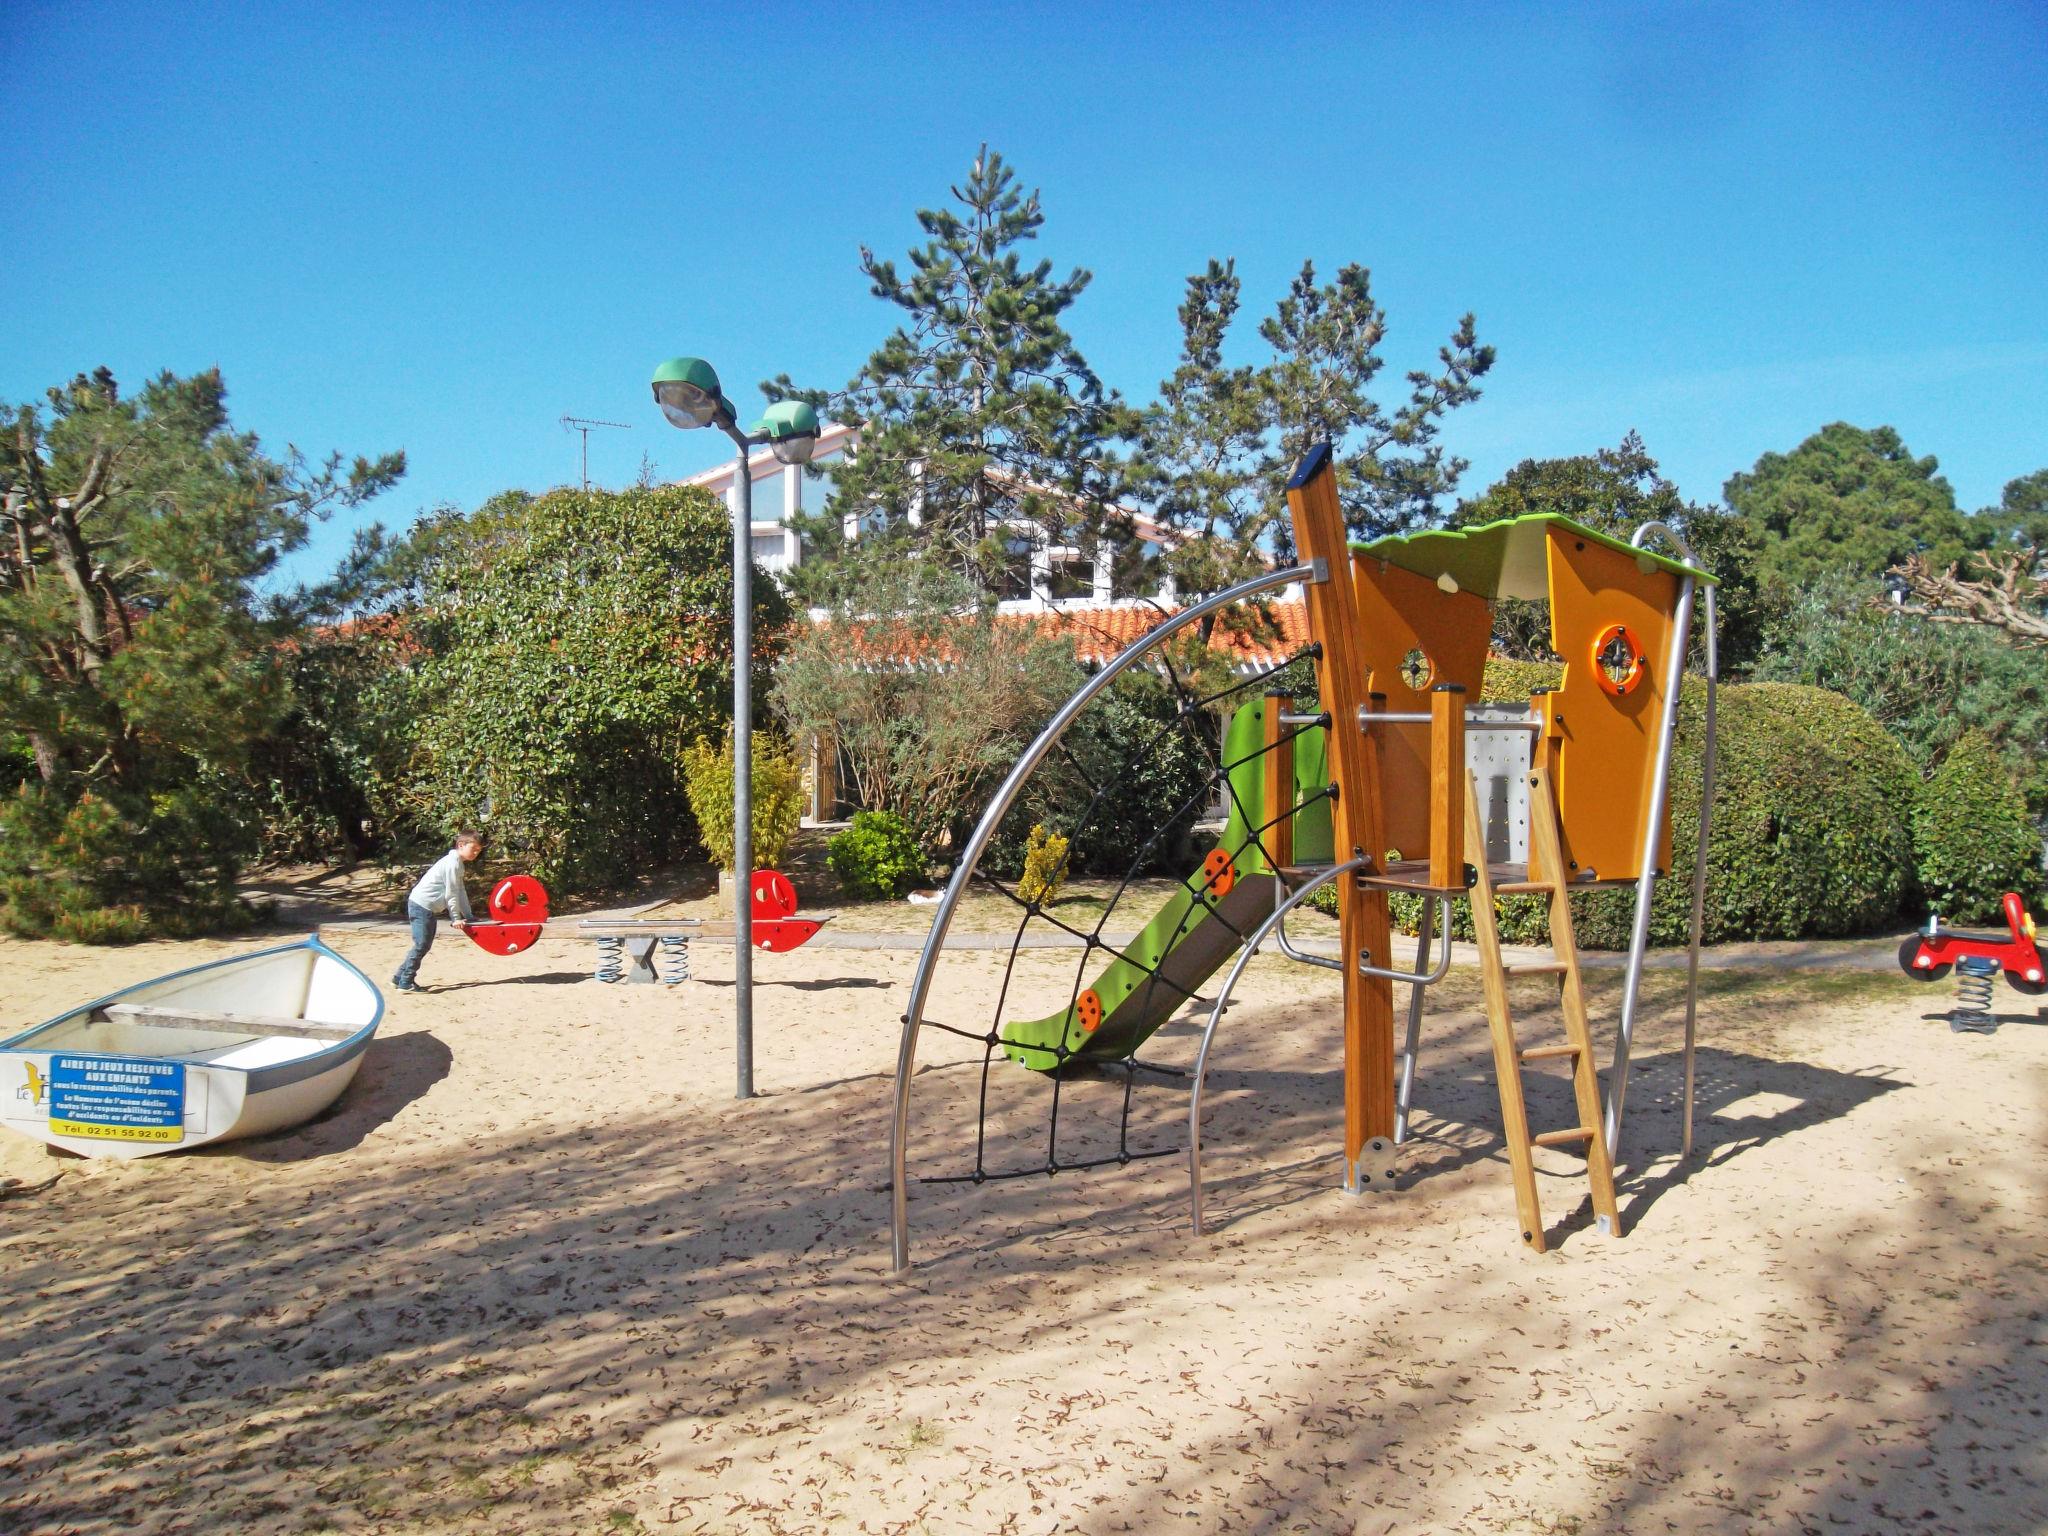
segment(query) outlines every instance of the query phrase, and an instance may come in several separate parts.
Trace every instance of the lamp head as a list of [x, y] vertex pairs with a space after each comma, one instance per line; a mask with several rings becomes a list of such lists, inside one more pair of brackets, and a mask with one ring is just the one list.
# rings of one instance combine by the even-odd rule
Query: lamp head
[[711, 425], [722, 412], [730, 415], [730, 408], [723, 398], [715, 369], [705, 360], [692, 357], [675, 357], [661, 364], [655, 371], [652, 382], [653, 395], [664, 415], [672, 425], [686, 430]]
[[784, 399], [769, 406], [763, 418], [749, 429], [749, 436], [766, 437], [777, 461], [784, 464], [801, 464], [809, 462], [815, 449], [819, 432], [819, 424], [816, 410], [806, 402]]

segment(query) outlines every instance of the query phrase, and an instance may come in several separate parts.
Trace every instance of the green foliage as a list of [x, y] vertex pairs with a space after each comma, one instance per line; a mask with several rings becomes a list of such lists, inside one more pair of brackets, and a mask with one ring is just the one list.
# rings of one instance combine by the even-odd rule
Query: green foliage
[[[755, 868], [777, 868], [800, 825], [804, 802], [801, 767], [786, 745], [770, 734], [755, 731], [752, 746], [752, 861]], [[729, 732], [717, 747], [703, 740], [683, 750], [686, 792], [704, 845], [721, 870], [734, 870], [734, 791], [736, 782], [732, 738]]]
[[1838, 421], [1823, 428], [1787, 454], [1765, 453], [1750, 471], [1731, 476], [1723, 492], [1728, 505], [1748, 523], [1760, 543], [1758, 575], [1795, 593], [1830, 575], [1848, 574], [1873, 580], [1914, 553], [1925, 554], [1939, 568], [1955, 562], [1982, 540], [1986, 530], [1963, 517], [1934, 457], [1914, 458], [1894, 428], [1863, 429]]
[[[442, 827], [481, 820], [502, 856], [520, 855], [552, 888], [565, 892], [616, 882], [649, 863], [682, 855], [691, 847], [682, 772], [684, 744], [727, 728], [732, 688], [730, 534], [725, 508], [701, 488], [670, 487], [613, 492], [561, 490], [536, 499], [515, 493], [499, 497], [465, 520], [435, 526], [417, 578], [422, 604], [409, 623], [424, 653], [411, 671], [418, 735], [411, 787], [422, 824]], [[787, 604], [772, 582], [757, 576], [754, 586], [757, 689], [790, 622]]]
[[236, 895], [235, 879], [250, 831], [213, 784], [198, 780], [142, 797], [122, 791], [87, 791], [68, 801], [60, 786], [37, 782], [21, 785], [0, 812], [0, 920], [17, 935], [91, 943], [124, 943], [151, 936], [181, 936], [247, 927], [258, 915]]
[[1999, 505], [1981, 510], [1977, 515], [1986, 548], [2012, 544], [2030, 544], [2040, 550], [2048, 551], [2048, 467], [2010, 481], [2004, 486]]
[[[1686, 502], [1662, 474], [1637, 433], [1630, 431], [1618, 447], [1572, 458], [1522, 461], [1479, 497], [1460, 503], [1449, 526], [1462, 527], [1528, 515], [1561, 515], [1627, 541], [1645, 521], [1663, 521], [1678, 530], [1692, 548], [1696, 563], [1717, 577], [1718, 650], [1724, 677], [1744, 671], [1761, 648], [1766, 627], [1782, 605], [1780, 597], [1761, 588], [1757, 573], [1761, 542], [1749, 523], [1722, 508]], [[1517, 658], [1552, 659], [1547, 602], [1508, 599], [1496, 604], [1494, 644], [1502, 654]], [[1704, 624], [1695, 626], [1694, 657], [1704, 656]]]
[[1978, 730], [1996, 746], [2037, 818], [2048, 815], [2048, 672], [2038, 651], [2028, 652], [1979, 627], [1937, 624], [1904, 613], [1873, 611], [1860, 585], [1838, 577], [1801, 593], [1774, 628], [1753, 673], [1758, 679], [1804, 683], [1833, 690], [1855, 700], [1903, 745], [1923, 776], [1931, 772], [1966, 729]]
[[775, 700], [794, 733], [836, 740], [845, 755], [858, 800], [869, 809], [890, 812], [912, 828], [925, 848], [937, 849], [950, 827], [978, 812], [992, 778], [1004, 770], [1080, 680], [1069, 641], [998, 617], [964, 578], [926, 561], [890, 559], [866, 549], [844, 563], [837, 598], [825, 621], [800, 633], [774, 675]]
[[2041, 889], [2041, 836], [2028, 818], [2023, 797], [1995, 747], [1979, 732], [1970, 729], [1959, 738], [1934, 773], [1920, 785], [1912, 816], [1912, 838], [1920, 883], [1930, 909], [1957, 923], [1997, 920], [2003, 893], [2015, 890], [2030, 898]]
[[1440, 371], [1410, 373], [1408, 399], [1392, 410], [1371, 396], [1387, 322], [1364, 266], [1346, 265], [1330, 283], [1317, 284], [1313, 263], [1305, 263], [1274, 312], [1258, 329], [1268, 356], [1257, 366], [1225, 364], [1222, 352], [1241, 305], [1241, 283], [1231, 263], [1211, 260], [1204, 272], [1190, 276], [1179, 316], [1184, 337], [1181, 358], [1147, 420], [1143, 443], [1148, 488], [1160, 520], [1179, 535], [1178, 546], [1161, 557], [1181, 592], [1217, 591], [1258, 571], [1273, 551], [1291, 552], [1292, 532], [1281, 487], [1294, 463], [1317, 441], [1335, 445], [1338, 490], [1353, 537], [1373, 537], [1428, 522], [1440, 498], [1453, 491], [1465, 466], [1436, 442], [1443, 416], [1480, 396], [1476, 381], [1492, 366], [1493, 348], [1478, 345], [1473, 317], [1467, 314], [1439, 353]]
[[1068, 876], [1068, 839], [1048, 830], [1040, 823], [1031, 828], [1026, 841], [1022, 872], [1017, 881], [1016, 894], [1024, 902], [1039, 905], [1050, 905]]
[[289, 659], [291, 707], [277, 728], [254, 745], [246, 774], [259, 799], [262, 852], [265, 859], [352, 862], [381, 850], [389, 854], [422, 854], [439, 843], [444, 827], [419, 825], [408, 791], [415, 726], [409, 669], [420, 649], [399, 615], [374, 613], [307, 632]]
[[230, 425], [221, 375], [159, 376], [127, 399], [105, 369], [49, 392], [47, 408], [0, 406], [0, 740], [25, 743], [33, 775], [0, 812], [8, 904], [2, 920], [19, 931], [101, 938], [233, 924], [246, 915], [232, 895], [235, 875], [254, 842], [231, 804], [245, 792], [254, 758], [292, 708], [287, 644], [339, 598], [349, 574], [375, 551], [375, 532], [359, 540], [341, 579], [320, 589], [274, 589], [277, 561], [304, 543], [311, 520], [379, 493], [403, 473], [403, 456], [310, 466], [293, 450], [280, 462]]
[[926, 868], [916, 835], [904, 820], [888, 811], [857, 811], [848, 828], [831, 839], [827, 847], [827, 862], [847, 896], [856, 899], [894, 899], [924, 882]]
[[[1040, 822], [1069, 838], [1071, 866], [1076, 873], [1117, 878], [1156, 873], [1185, 874], [1190, 834], [1210, 798], [1205, 792], [1214, 768], [1215, 723], [1209, 716], [1182, 716], [1175, 693], [1163, 680], [1146, 672], [1125, 673], [1078, 717], [1057, 749], [1035, 772], [983, 858], [990, 872], [1013, 876], [1024, 868], [1026, 831]], [[954, 829], [961, 840], [979, 814], [979, 804]]]
[[862, 268], [873, 294], [899, 311], [903, 319], [840, 394], [798, 391], [785, 376], [763, 387], [770, 398], [804, 397], [838, 420], [862, 423], [861, 452], [836, 469], [835, 491], [819, 518], [805, 520], [801, 531], [826, 560], [806, 561], [791, 577], [807, 600], [827, 601], [844, 518], [858, 518], [867, 533], [915, 543], [990, 597], [1028, 596], [1029, 551], [1033, 542], [1072, 546], [1091, 556], [1102, 539], [1129, 544], [1117, 506], [1129, 483], [1116, 444], [1136, 432], [1137, 418], [1097, 378], [1061, 321], [1091, 280], [1083, 269], [1055, 279], [1049, 260], [1025, 266], [1018, 248], [1036, 239], [1044, 220], [1037, 191], [1026, 192], [1003, 157], [984, 147], [963, 183], [952, 189], [954, 206], [917, 212], [927, 243], [909, 252], [907, 273], [863, 247]]

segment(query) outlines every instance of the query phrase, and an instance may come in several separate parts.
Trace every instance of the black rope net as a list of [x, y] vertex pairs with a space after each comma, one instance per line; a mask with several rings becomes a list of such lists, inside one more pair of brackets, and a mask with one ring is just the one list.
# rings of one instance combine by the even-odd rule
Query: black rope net
[[[1156, 962], [1107, 936], [1122, 925], [1143, 929], [1150, 910], [1126, 914], [1131, 900], [1156, 902], [1158, 887], [1139, 884], [1143, 872], [1158, 868], [1197, 821], [1220, 802], [1228, 835], [1218, 846], [1233, 866], [1251, 848], [1272, 868], [1280, 864], [1269, 840], [1277, 823], [1337, 794], [1332, 785], [1311, 789], [1273, 820], [1239, 793], [1234, 771], [1294, 744], [1320, 724], [1289, 723], [1248, 751], [1231, 758], [1224, 721], [1246, 702], [1270, 694], [1273, 708], [1314, 697], [1316, 646], [1306, 646], [1277, 666], [1232, 668], [1225, 682], [1204, 638], [1175, 651], [1164, 645], [1090, 703], [1099, 710], [1127, 683], [1167, 691], [1171, 706], [1150, 730], [1131, 735], [1127, 752], [1111, 762], [1075, 751], [1076, 729], [1070, 729], [1047, 759], [1087, 796], [1081, 812], [1055, 829], [1080, 848], [1116, 799], [1122, 779], [1177, 744], [1204, 765], [1199, 783], [1132, 849], [1094, 921], [1084, 926], [1020, 891], [1020, 877], [1005, 877], [985, 857], [975, 871], [972, 888], [995, 893], [1016, 909], [992, 1014], [985, 1028], [968, 1028], [926, 1016], [922, 1024], [979, 1046], [973, 1160], [967, 1170], [917, 1176], [921, 1184], [980, 1184], [1112, 1166], [1179, 1154], [1182, 1145], [1133, 1145], [1132, 1113], [1139, 1081], [1184, 1079], [1185, 1071], [1141, 1060], [1136, 1047], [1117, 1059], [1073, 1046], [1071, 1022], [1092, 977], [1117, 960], [1143, 973], [1135, 999], [1142, 1017], [1160, 1018], [1197, 1000], [1197, 993], [1165, 973], [1165, 963], [1181, 940], [1201, 922], [1221, 923], [1234, 949], [1247, 943], [1267, 912], [1234, 921], [1217, 900], [1193, 900], [1157, 949]], [[1023, 1162], [997, 1160], [991, 1142], [992, 1090], [1007, 1080], [1049, 1086], [1041, 1155]], [[1114, 1151], [1063, 1144], [1063, 1102], [1077, 1081], [1121, 1076]], [[1063, 1000], [1019, 983], [1018, 958], [1047, 939], [1076, 951]], [[1058, 1034], [1051, 1045], [1027, 1045], [1003, 1037], [1011, 1018], [1038, 1021], [1049, 1002], [1064, 1009]], [[1013, 848], [1032, 807], [1027, 793], [1003, 823]], [[1213, 854], [1203, 896], [1224, 877]]]

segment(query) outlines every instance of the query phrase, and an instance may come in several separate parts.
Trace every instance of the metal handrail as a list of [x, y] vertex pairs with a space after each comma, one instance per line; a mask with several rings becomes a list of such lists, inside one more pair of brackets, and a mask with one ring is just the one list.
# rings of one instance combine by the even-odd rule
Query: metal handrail
[[1327, 562], [1319, 560], [1255, 576], [1184, 610], [1127, 647], [1067, 700], [1011, 769], [958, 858], [919, 959], [904, 1020], [895, 1079], [891, 1128], [891, 1214], [893, 1267], [898, 1274], [909, 1267], [906, 1171], [909, 1092], [922, 1013], [952, 917], [990, 840], [1028, 778], [1085, 707], [1115, 679], [1149, 651], [1184, 628], [1233, 603], [1294, 582], [1326, 582], [1330, 575]]
[[1201, 1113], [1205, 1075], [1214, 1035], [1236, 983], [1266, 937], [1285, 920], [1286, 914], [1326, 883], [1345, 873], [1365, 867], [1371, 861], [1361, 857], [1322, 870], [1287, 895], [1246, 942], [1218, 994], [1205, 1027], [1193, 1071], [1190, 1099], [1188, 1141], [1191, 1218], [1195, 1235], [1201, 1235], [1203, 1227], [1201, 1159], [1200, 1147]]
[[[1297, 949], [1289, 938], [1283, 920], [1274, 932], [1276, 946], [1284, 957], [1300, 963], [1336, 971], [1342, 971], [1342, 962], [1338, 959], [1317, 955]], [[1276, 909], [1280, 907], [1287, 889], [1284, 880], [1276, 879], [1275, 887]]]

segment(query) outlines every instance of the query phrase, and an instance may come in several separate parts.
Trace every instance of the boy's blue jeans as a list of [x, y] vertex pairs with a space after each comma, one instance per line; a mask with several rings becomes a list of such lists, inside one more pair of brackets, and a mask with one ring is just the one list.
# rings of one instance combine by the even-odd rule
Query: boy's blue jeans
[[437, 916], [417, 903], [407, 902], [407, 915], [411, 927], [412, 945], [393, 978], [393, 985], [402, 989], [415, 985], [420, 963], [433, 945], [438, 925]]

